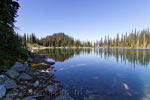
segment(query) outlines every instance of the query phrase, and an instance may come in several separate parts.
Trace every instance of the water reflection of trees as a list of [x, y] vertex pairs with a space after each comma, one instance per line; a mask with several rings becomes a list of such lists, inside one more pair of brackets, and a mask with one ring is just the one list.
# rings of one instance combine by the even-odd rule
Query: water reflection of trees
[[58, 49], [48, 49], [37, 51], [40, 53], [45, 55], [49, 58], [53, 59], [53, 60], [62, 62], [68, 59], [74, 57], [72, 56], [78, 55], [82, 52], [81, 51], [80, 49], [62, 49], [56, 48]]
[[103, 58], [108, 59], [112, 57], [114, 57], [116, 60], [116, 62], [120, 62], [119, 61], [127, 63], [128, 62], [134, 65], [139, 64], [143, 66], [147, 66], [149, 64], [150, 60], [150, 50], [140, 50], [130, 49], [132, 50], [124, 49], [96, 49], [95, 52]]
[[138, 50], [130, 49], [132, 50], [124, 49], [100, 49], [96, 48], [92, 49], [88, 48], [83, 48], [79, 49], [75, 48], [77, 49], [49, 49], [38, 51], [41, 53], [56, 61], [60, 61], [62, 62], [68, 59], [73, 57], [74, 56], [82, 54], [88, 54], [95, 53], [97, 55], [101, 56], [101, 58], [108, 60], [113, 57], [114, 58], [116, 59], [116, 62], [123, 62], [127, 63], [128, 62], [134, 65], [139, 64], [143, 66], [147, 66], [149, 64], [150, 60], [150, 50]]

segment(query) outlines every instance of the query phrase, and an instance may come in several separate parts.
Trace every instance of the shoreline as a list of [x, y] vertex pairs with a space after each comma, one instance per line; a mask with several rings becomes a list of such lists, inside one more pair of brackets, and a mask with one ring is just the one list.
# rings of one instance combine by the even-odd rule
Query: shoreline
[[[0, 74], [0, 99], [7, 100], [48, 100], [57, 100], [57, 98], [62, 98], [66, 96], [61, 96], [62, 86], [58, 80], [55, 80], [55, 73], [49, 73], [53, 70], [55, 72], [53, 65], [55, 64], [54, 62], [50, 62], [46, 60], [47, 57], [41, 54], [30, 52], [29, 52], [32, 57], [28, 57], [28, 60], [26, 61], [19, 60], [8, 70], [7, 71]], [[70, 99], [66, 99], [67, 100], [73, 100], [70, 96]], [[69, 96], [65, 97], [67, 98]]]
[[145, 50], [143, 49], [148, 50], [150, 50], [150, 48], [133, 48], [123, 47], [125, 48], [121, 47], [38, 47], [40, 48], [36, 47], [32, 47], [34, 48], [30, 49], [30, 51], [37, 50], [50, 49], [79, 49], [83, 48], [87, 49], [94, 48], [99, 48], [104, 49], [102, 48], [107, 49], [130, 49], [141, 50]]

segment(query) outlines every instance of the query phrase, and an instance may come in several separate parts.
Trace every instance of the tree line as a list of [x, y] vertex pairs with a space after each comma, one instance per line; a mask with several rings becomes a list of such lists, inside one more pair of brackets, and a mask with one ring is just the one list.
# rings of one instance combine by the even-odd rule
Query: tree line
[[33, 44], [37, 44], [41, 46], [50, 47], [92, 47], [92, 42], [88, 41], [81, 41], [77, 39], [77, 40], [69, 36], [64, 33], [55, 33], [51, 36], [46, 36], [48, 37], [42, 38], [40, 39], [35, 36], [36, 35], [32, 33], [31, 35], [25, 34], [22, 36], [20, 36], [20, 40], [22, 41], [22, 44], [25, 48], [27, 45], [27, 43]]
[[127, 33], [121, 35], [121, 37], [119, 33], [116, 34], [118, 35], [114, 38], [112, 38], [108, 35], [109, 36], [105, 36], [104, 40], [102, 37], [100, 41], [96, 41], [94, 44], [95, 47], [113, 47], [128, 48], [149, 48], [150, 46], [150, 36], [149, 27], [148, 29], [143, 29], [142, 31], [138, 31], [135, 29], [134, 31]]
[[26, 34], [20, 38], [22, 41], [22, 45], [25, 47], [27, 43], [36, 44], [43, 46], [50, 47], [99, 47], [104, 48], [102, 47], [111, 48], [149, 48], [150, 46], [150, 36], [149, 27], [148, 29], [144, 29], [140, 31], [135, 30], [131, 32], [119, 35], [121, 34], [117, 33], [116, 37], [113, 38], [108, 35], [103, 38], [101, 37], [99, 41], [93, 42], [89, 41], [85, 41], [77, 40], [72, 37], [69, 36], [64, 33], [56, 33], [50, 36], [45, 37], [40, 39], [36, 37], [35, 33], [30, 35]]

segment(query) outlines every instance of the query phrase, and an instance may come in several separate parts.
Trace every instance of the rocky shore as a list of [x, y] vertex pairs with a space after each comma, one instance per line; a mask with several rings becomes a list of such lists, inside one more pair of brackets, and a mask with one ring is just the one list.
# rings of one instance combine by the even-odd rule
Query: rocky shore
[[38, 54], [32, 53], [30, 52], [31, 57], [29, 57], [27, 61], [19, 60], [10, 69], [0, 74], [0, 99], [5, 100], [72, 100], [74, 99], [69, 96], [61, 95], [60, 93], [62, 89], [62, 87], [59, 81], [55, 80], [55, 74], [51, 73], [51, 71], [56, 71], [52, 65], [56, 64], [53, 62], [49, 62], [47, 61], [45, 56]]

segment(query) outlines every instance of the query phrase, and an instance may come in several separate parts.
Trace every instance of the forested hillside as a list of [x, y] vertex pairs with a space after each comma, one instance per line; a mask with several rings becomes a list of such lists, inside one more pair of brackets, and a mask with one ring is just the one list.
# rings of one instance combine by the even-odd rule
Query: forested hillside
[[46, 38], [42, 38], [40, 39], [35, 36], [35, 34], [30, 34], [32, 35], [25, 34], [22, 36], [20, 36], [21, 40], [22, 40], [22, 44], [25, 46], [28, 44], [26, 43], [35, 44], [36, 44], [47, 47], [92, 47], [92, 43], [89, 41], [85, 41], [77, 40], [72, 37], [69, 36], [64, 33], [54, 33], [53, 35], [45, 37]]

